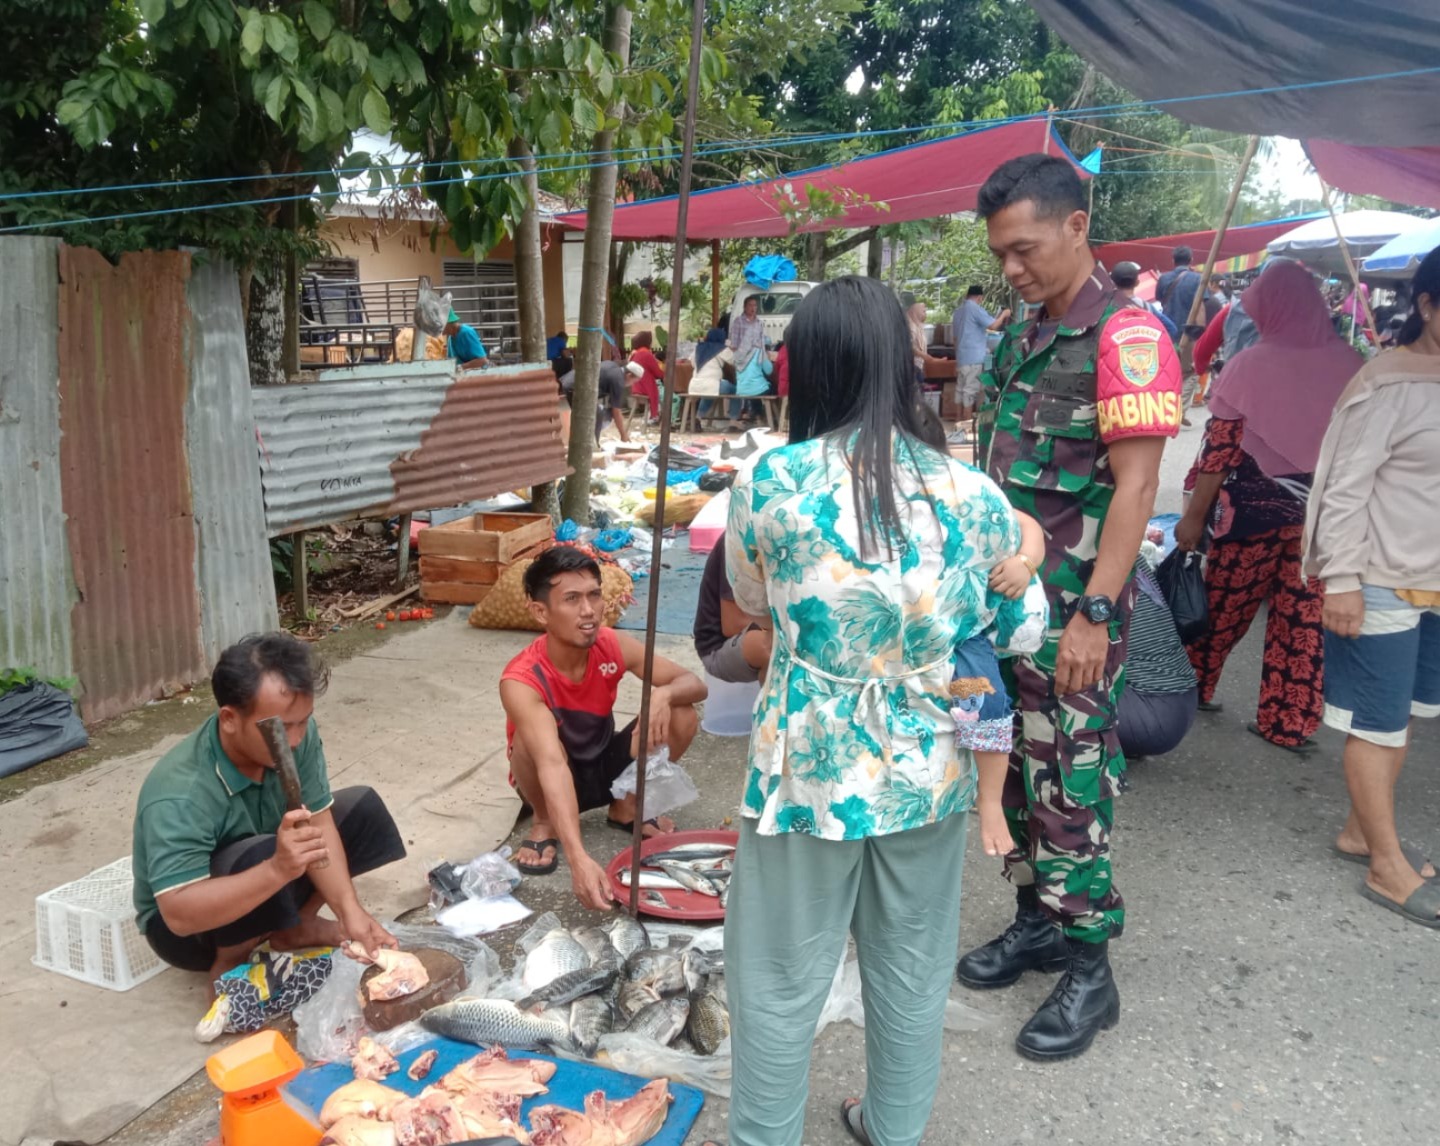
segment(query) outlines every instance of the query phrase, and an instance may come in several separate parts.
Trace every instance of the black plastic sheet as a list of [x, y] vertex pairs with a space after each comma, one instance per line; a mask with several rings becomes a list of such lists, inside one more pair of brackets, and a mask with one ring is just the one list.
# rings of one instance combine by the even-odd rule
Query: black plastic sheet
[[69, 694], [49, 684], [37, 682], [13, 689], [0, 696], [0, 777], [11, 775], [46, 760], [88, 745], [88, 736]]

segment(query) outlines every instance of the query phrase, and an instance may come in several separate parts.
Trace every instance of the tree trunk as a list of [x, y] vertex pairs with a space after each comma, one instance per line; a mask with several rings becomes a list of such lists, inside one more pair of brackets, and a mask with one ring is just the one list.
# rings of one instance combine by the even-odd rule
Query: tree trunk
[[282, 259], [277, 254], [256, 258], [249, 281], [249, 304], [246, 319], [246, 339], [251, 385], [258, 386], [283, 384], [286, 380], [283, 364], [283, 351], [285, 331], [284, 290], [285, 273]]
[[510, 144], [510, 155], [517, 160], [524, 171], [523, 182], [527, 203], [521, 214], [514, 238], [514, 263], [518, 300], [518, 313], [522, 359], [527, 362], [545, 362], [546, 326], [540, 221], [538, 208], [539, 190], [535, 162], [528, 142], [516, 137]]
[[884, 241], [877, 232], [869, 241], [867, 248], [867, 262], [865, 275], [878, 280], [882, 278]]
[[300, 274], [299, 257], [293, 243], [298, 230], [298, 203], [293, 200], [282, 205], [282, 224], [290, 235], [291, 243], [283, 256], [283, 283], [284, 293], [281, 301], [283, 320], [282, 352], [281, 359], [283, 376], [282, 381], [287, 382], [300, 372], [300, 313]]
[[824, 232], [809, 232], [805, 237], [807, 280], [813, 282], [822, 282], [825, 278], [827, 261], [826, 238]]
[[[598, 402], [598, 377], [603, 339], [600, 327], [605, 312], [617, 171], [611, 157], [616, 132], [604, 128], [593, 138], [592, 153], [597, 164], [589, 189], [582, 266], [582, 281], [576, 361], [576, 381], [572, 397], [573, 412], [568, 461], [573, 473], [567, 480], [563, 508], [565, 516], [585, 525], [590, 523], [590, 480], [594, 441], [593, 413]], [[606, 35], [606, 49], [617, 58], [622, 69], [629, 65], [632, 13], [623, 0], [610, 13]], [[624, 119], [624, 100], [617, 96], [613, 107], [605, 109], [606, 119]]]

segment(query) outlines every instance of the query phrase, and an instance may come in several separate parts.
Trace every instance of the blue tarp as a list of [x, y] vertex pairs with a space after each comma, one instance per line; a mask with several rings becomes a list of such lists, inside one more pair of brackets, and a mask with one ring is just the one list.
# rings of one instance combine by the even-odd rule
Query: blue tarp
[[744, 269], [744, 277], [747, 282], [762, 289], [768, 289], [773, 283], [794, 281], [797, 277], [797, 269], [795, 263], [787, 257], [776, 255], [762, 255], [752, 257], [747, 263]]

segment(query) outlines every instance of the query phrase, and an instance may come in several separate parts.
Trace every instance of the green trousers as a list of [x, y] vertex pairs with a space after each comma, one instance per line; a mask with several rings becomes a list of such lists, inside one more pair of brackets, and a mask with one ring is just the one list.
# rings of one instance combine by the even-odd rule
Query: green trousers
[[[927, 827], [860, 841], [825, 841], [801, 834], [759, 836], [753, 819], [742, 819], [725, 927], [726, 974], [732, 1029], [732, 1091], [729, 1112], [729, 1146], [801, 1146], [808, 1089], [810, 1056], [818, 1020], [850, 934], [855, 938], [863, 987], [868, 1088], [861, 1113], [875, 1146], [916, 1146], [928, 1121], [940, 1072], [944, 1011], [957, 954], [961, 880], [968, 816], [961, 812]], [[837, 1124], [811, 1136], [810, 1141], [846, 1141]]]

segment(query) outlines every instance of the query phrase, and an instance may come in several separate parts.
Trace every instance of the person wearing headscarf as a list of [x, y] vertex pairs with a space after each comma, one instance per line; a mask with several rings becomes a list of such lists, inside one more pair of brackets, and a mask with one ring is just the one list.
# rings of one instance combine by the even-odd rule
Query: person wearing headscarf
[[1310, 484], [1335, 401], [1364, 360], [1334, 332], [1327, 306], [1310, 272], [1293, 261], [1271, 268], [1243, 293], [1243, 305], [1261, 337], [1229, 362], [1213, 388], [1204, 442], [1185, 484], [1192, 496], [1176, 531], [1176, 543], [1186, 551], [1200, 547], [1207, 532], [1211, 540], [1205, 576], [1211, 626], [1188, 648], [1199, 682], [1201, 711], [1219, 711], [1213, 697], [1228, 657], [1264, 603], [1269, 604], [1258, 711], [1248, 730], [1277, 746], [1303, 754], [1320, 723], [1323, 707], [1322, 586], [1301, 571], [1301, 539]]
[[1343, 391], [1321, 448], [1306, 524], [1305, 569], [1325, 583], [1325, 724], [1346, 734], [1343, 762], [1353, 810], [1334, 847], [1341, 856], [1369, 864], [1362, 895], [1422, 927], [1440, 928], [1440, 879], [1422, 851], [1402, 846], [1396, 830], [1394, 791], [1410, 745], [1413, 720], [1440, 716], [1440, 533], [1433, 528], [1434, 508], [1440, 497], [1440, 252], [1437, 248], [1421, 262], [1414, 279], [1413, 300], [1394, 349], [1371, 360]]

